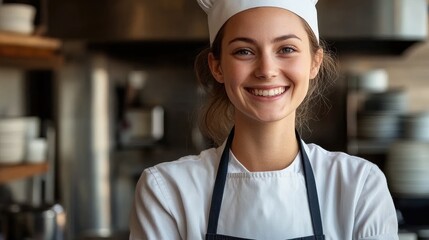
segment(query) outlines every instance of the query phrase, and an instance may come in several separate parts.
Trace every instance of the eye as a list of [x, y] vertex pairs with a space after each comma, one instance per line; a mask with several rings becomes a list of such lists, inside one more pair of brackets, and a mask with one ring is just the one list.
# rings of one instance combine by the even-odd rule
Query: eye
[[234, 55], [243, 56], [245, 56], [253, 54], [249, 49], [238, 49], [240, 50], [236, 50], [234, 53]]
[[288, 54], [292, 53], [296, 51], [293, 47], [282, 47], [279, 51], [280, 54]]

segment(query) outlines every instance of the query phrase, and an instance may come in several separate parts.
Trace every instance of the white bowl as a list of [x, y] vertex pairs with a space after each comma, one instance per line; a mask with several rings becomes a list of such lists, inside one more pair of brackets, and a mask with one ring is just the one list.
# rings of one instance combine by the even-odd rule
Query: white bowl
[[0, 164], [16, 164], [21, 163], [24, 159], [25, 152], [25, 148], [24, 145], [18, 146], [6, 148], [1, 148], [0, 151]]
[[10, 118], [6, 119], [0, 119], [0, 148], [5, 148], [10, 147], [16, 145], [22, 145], [25, 143], [26, 129], [26, 125], [24, 120], [20, 118]]
[[24, 131], [25, 129], [25, 123], [23, 120], [23, 118], [0, 118], [0, 132], [5, 132]]
[[352, 88], [363, 91], [372, 92], [382, 92], [386, 90], [387, 90], [388, 86], [389, 78], [387, 73], [386, 70], [382, 69], [371, 69], [371, 70], [352, 73], [353, 77], [349, 80], [349, 85], [350, 84]]
[[18, 33], [23, 34], [29, 34], [33, 33], [34, 29], [34, 26], [30, 24], [20, 22], [16, 21], [12, 21], [2, 22], [0, 19], [0, 30], [3, 31]]
[[34, 28], [34, 24], [33, 24], [36, 13], [36, 9], [32, 6], [27, 4], [9, 3], [4, 4], [0, 5], [0, 30], [13, 32], [25, 34], [29, 34], [33, 32]]
[[28, 4], [16, 3], [5, 3], [0, 5], [0, 15], [3, 16], [18, 18], [29, 20], [33, 21], [36, 13], [36, 10], [34, 6]]
[[0, 118], [0, 163], [8, 164], [17, 163], [24, 161], [26, 150], [27, 144], [32, 140], [37, 138], [39, 134], [39, 130], [40, 124], [39, 119], [34, 117], [20, 117], [18, 118]]

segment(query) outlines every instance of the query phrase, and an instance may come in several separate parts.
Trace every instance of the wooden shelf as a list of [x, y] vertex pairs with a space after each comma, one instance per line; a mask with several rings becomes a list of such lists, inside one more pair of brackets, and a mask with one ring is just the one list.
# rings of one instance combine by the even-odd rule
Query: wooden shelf
[[57, 39], [46, 37], [37, 36], [20, 34], [16, 33], [12, 33], [0, 31], [0, 45], [9, 45], [27, 47], [37, 48], [52, 49], [56, 50], [60, 48], [61, 46], [61, 42]]
[[60, 54], [60, 49], [62, 45], [60, 40], [52, 38], [4, 32], [0, 32], [0, 65], [5, 66], [18, 67], [26, 69], [48, 69], [57, 68], [62, 64], [63, 60]]
[[[25, 70], [51, 70], [56, 69], [62, 65], [63, 61], [60, 50], [62, 46], [61, 41], [57, 39], [39, 36], [20, 34], [0, 31], [0, 66], [5, 67], [16, 67]], [[40, 164], [18, 164], [12, 165], [4, 164], [0, 164], [0, 184], [12, 181], [34, 176], [46, 173], [48, 170], [48, 163], [42, 163]]]
[[47, 172], [48, 168], [48, 164], [46, 163], [42, 163], [40, 164], [26, 164], [8, 165], [4, 164], [0, 165], [0, 184], [2, 184], [11, 181], [20, 179], [34, 176], [42, 174]]

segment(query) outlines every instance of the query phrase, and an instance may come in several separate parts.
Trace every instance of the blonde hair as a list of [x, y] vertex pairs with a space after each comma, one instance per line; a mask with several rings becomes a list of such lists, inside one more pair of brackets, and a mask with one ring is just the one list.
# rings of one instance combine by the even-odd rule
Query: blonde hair
[[[196, 76], [206, 95], [206, 99], [200, 112], [199, 119], [199, 126], [202, 134], [214, 142], [217, 146], [221, 145], [229, 133], [234, 123], [233, 115], [234, 113], [234, 107], [228, 97], [223, 84], [218, 83], [214, 78], [209, 68], [208, 61], [208, 56], [211, 52], [216, 59], [220, 59], [221, 51], [221, 44], [223, 36], [224, 26], [218, 33], [210, 48], [206, 48], [197, 55], [195, 62], [195, 66]], [[310, 40], [310, 46], [313, 56], [320, 48], [324, 51], [322, 63], [318, 74], [315, 79], [311, 80], [307, 95], [297, 110], [296, 115], [296, 128], [299, 130], [307, 126], [308, 120], [315, 118], [315, 114], [311, 111], [313, 107], [322, 104], [326, 104], [324, 93], [332, 84], [336, 78], [337, 74], [337, 70], [336, 62], [332, 54], [325, 49], [325, 43], [317, 40], [311, 29], [305, 21], [303, 21]]]

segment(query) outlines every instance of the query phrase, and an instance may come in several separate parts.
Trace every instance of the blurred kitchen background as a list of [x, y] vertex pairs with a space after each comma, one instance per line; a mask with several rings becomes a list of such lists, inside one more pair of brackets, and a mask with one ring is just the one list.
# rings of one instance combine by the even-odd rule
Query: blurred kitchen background
[[[194, 0], [105, 0], [101, 1], [69, 0], [2, 0], [0, 4], [0, 239], [127, 239], [129, 214], [136, 182], [143, 169], [161, 162], [174, 160], [184, 155], [195, 154], [212, 145], [198, 132], [197, 113], [204, 97], [197, 84], [193, 68], [194, 57], [209, 44], [205, 15]], [[315, 142], [330, 150], [343, 151], [364, 157], [375, 163], [385, 172], [397, 208], [401, 232], [412, 239], [427, 237], [429, 229], [429, 106], [429, 77], [428, 0], [323, 0], [318, 3], [321, 37], [326, 40], [330, 50], [336, 54], [340, 76], [326, 94], [328, 106], [313, 106], [319, 118], [309, 122], [309, 129], [302, 129], [306, 142]]]

